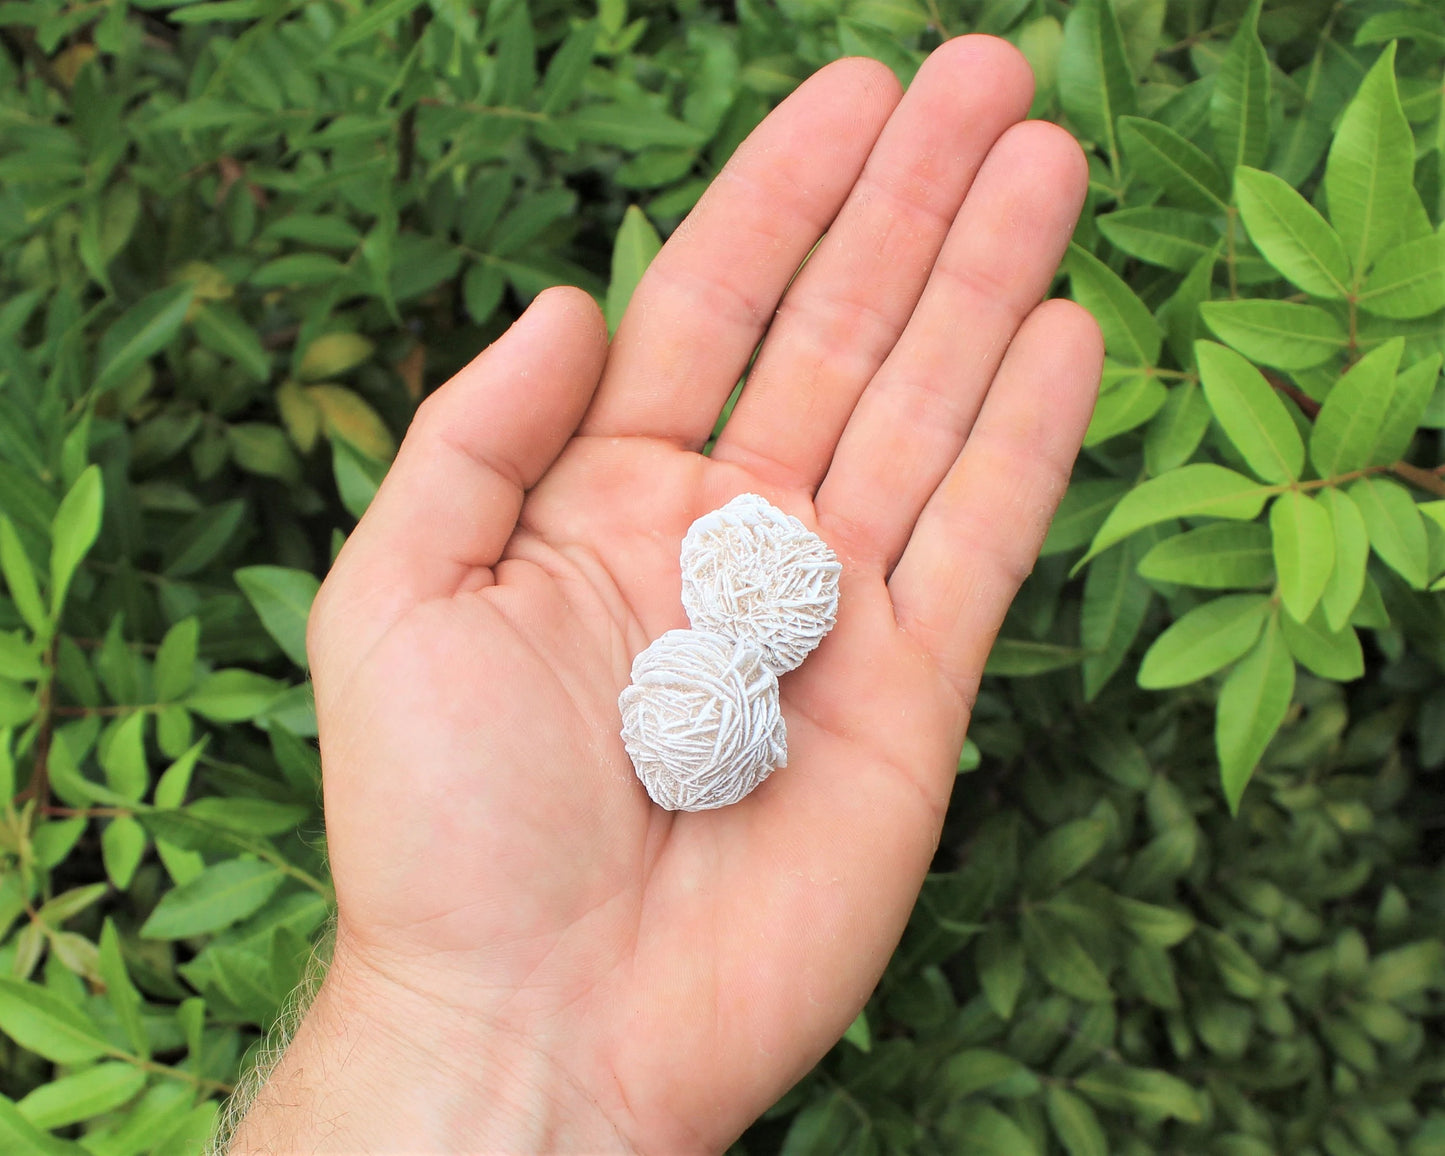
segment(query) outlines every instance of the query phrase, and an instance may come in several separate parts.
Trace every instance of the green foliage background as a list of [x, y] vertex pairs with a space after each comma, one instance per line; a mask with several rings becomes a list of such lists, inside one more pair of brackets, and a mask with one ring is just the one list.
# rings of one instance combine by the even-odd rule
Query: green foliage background
[[494, 337], [543, 286], [572, 281], [599, 295], [614, 322], [648, 259], [748, 130], [805, 75], [839, 54], [876, 55], [906, 80], [940, 37], [977, 29], [1009, 36], [1039, 74], [1035, 113], [1069, 125], [1091, 151], [1091, 196], [1060, 284], [1099, 316], [1110, 354], [1099, 408], [1061, 515], [994, 652], [935, 870], [878, 993], [838, 1047], [738, 1143], [738, 1153], [1425, 1156], [1445, 1152], [1445, 880], [1440, 865], [1445, 724], [1445, 513], [1439, 373], [1445, 336], [1445, 20], [1433, 3], [1193, 0], [793, 0], [428, 3], [415, 0], [9, 0], [0, 10], [0, 761], [0, 1151], [105, 1156], [198, 1152], [247, 1055], [299, 979], [330, 908], [302, 632], [317, 578], [370, 497], [418, 398]]

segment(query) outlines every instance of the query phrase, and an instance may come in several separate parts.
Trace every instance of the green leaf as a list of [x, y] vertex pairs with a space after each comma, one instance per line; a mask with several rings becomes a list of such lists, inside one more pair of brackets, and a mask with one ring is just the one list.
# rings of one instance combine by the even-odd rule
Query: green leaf
[[550, 115], [559, 113], [572, 104], [580, 92], [592, 61], [597, 34], [597, 23], [591, 20], [576, 25], [553, 53], [546, 70], [538, 95], [538, 112]]
[[1148, 690], [1186, 685], [1211, 674], [1244, 655], [1255, 643], [1271, 605], [1265, 594], [1239, 594], [1219, 597], [1190, 610], [1157, 637], [1142, 659], [1138, 675], [1138, 684]]
[[333, 454], [332, 464], [340, 498], [345, 509], [358, 519], [364, 514], [387, 471], [388, 464], [369, 457], [342, 437], [333, 437], [331, 441]]
[[1047, 1085], [1045, 1104], [1050, 1124], [1068, 1156], [1109, 1156], [1110, 1151], [1105, 1133], [1092, 1108], [1081, 1098], [1066, 1090], [1059, 1083], [1051, 1083]]
[[1142, 539], [1093, 561], [1086, 576], [1080, 615], [1081, 642], [1087, 653], [1081, 670], [1085, 699], [1092, 701], [1118, 670], [1143, 625], [1152, 593], [1136, 574], [1138, 554], [1150, 545]]
[[1380, 254], [1357, 296], [1359, 307], [1375, 315], [1395, 319], [1406, 319], [1424, 317], [1445, 308], [1445, 234], [1434, 233], [1394, 246]]
[[1121, 117], [1118, 123], [1119, 138], [1131, 167], [1141, 176], [1171, 196], [1179, 205], [1212, 213], [1227, 212], [1228, 191], [1224, 175], [1211, 158], [1186, 138], [1160, 122], [1136, 117]]
[[329, 44], [329, 53], [334, 54], [355, 44], [370, 40], [383, 30], [394, 26], [396, 22], [407, 16], [421, 4], [422, 0], [386, 0], [373, 7], [361, 9], [358, 14], [345, 23]]
[[152, 292], [123, 314], [106, 330], [97, 348], [94, 391], [102, 393], [118, 386], [151, 357], [165, 348], [179, 335], [195, 291], [195, 283], [187, 281]]
[[1199, 1123], [1204, 1119], [1200, 1103], [1193, 1089], [1181, 1079], [1157, 1070], [1108, 1065], [1092, 1069], [1073, 1081], [1075, 1089], [1102, 1107], [1113, 1110], [1130, 1111], [1149, 1118], [1173, 1118], [1188, 1123]]
[[965, 1048], [948, 1058], [940, 1073], [941, 1084], [951, 1096], [962, 1099], [1004, 1081], [1032, 1077], [1037, 1088], [1037, 1081], [1027, 1067], [1017, 1059], [1004, 1053], [986, 1048]]
[[1085, 652], [1077, 648], [1017, 639], [997, 638], [991, 648], [985, 669], [989, 674], [1002, 677], [1022, 677], [1040, 674], [1078, 664], [1083, 659]]
[[1404, 457], [1422, 422], [1434, 392], [1443, 357], [1437, 353], [1399, 372], [1394, 379], [1387, 411], [1376, 435], [1368, 459], [1370, 465], [1390, 465]]
[[1338, 631], [1331, 631], [1325, 623], [1323, 611], [1318, 610], [1303, 624], [1288, 613], [1282, 615], [1280, 622], [1284, 639], [1293, 657], [1318, 677], [1344, 682], [1360, 678], [1364, 672], [1363, 652], [1355, 630], [1347, 624]]
[[291, 832], [310, 815], [310, 808], [297, 804], [290, 804], [261, 799], [230, 796], [213, 796], [197, 800], [184, 809], [187, 816], [214, 826], [244, 834], [267, 836]]
[[212, 302], [196, 308], [191, 320], [198, 340], [207, 348], [234, 361], [257, 382], [266, 382], [272, 374], [271, 356], [265, 349], [256, 333], [234, 309], [220, 303]]
[[1300, 491], [1290, 490], [1280, 495], [1271, 506], [1269, 521], [1280, 596], [1287, 611], [1299, 621], [1307, 621], [1321, 597], [1335, 562], [1334, 534], [1328, 510]]
[[235, 571], [235, 579], [256, 611], [267, 631], [293, 663], [302, 668], [307, 669], [306, 630], [310, 609], [321, 583], [309, 572], [275, 566], [252, 566]]
[[860, 1051], [866, 1054], [871, 1051], [872, 1043], [870, 1030], [865, 1009], [859, 1013], [845, 1031], [842, 1038], [850, 1043]]
[[33, 1125], [46, 1130], [63, 1127], [114, 1111], [136, 1096], [145, 1085], [146, 1073], [131, 1064], [113, 1061], [100, 1064], [77, 1073], [54, 1080], [37, 1088], [18, 1103], [18, 1109]]
[[1401, 207], [1414, 195], [1414, 138], [1399, 101], [1394, 72], [1395, 49], [1393, 44], [1384, 50], [1361, 84], [1339, 122], [1327, 160], [1323, 183], [1331, 220], [1345, 244], [1358, 280], [1377, 256], [1405, 238], [1406, 216]]
[[1349, 487], [1348, 494], [1360, 510], [1372, 548], [1377, 555], [1416, 589], [1425, 589], [1429, 579], [1428, 546], [1424, 524], [1414, 500], [1402, 486], [1385, 477], [1360, 478]]
[[1364, 987], [1368, 995], [1377, 1000], [1395, 1000], [1409, 997], [1429, 989], [1440, 990], [1445, 987], [1445, 944], [1436, 937], [1401, 946], [1380, 954], [1371, 963]]
[[1274, 174], [1243, 166], [1235, 172], [1235, 192], [1240, 215], [1254, 245], [1277, 271], [1310, 294], [1338, 300], [1348, 295], [1352, 274], [1342, 239], [1324, 219], [1294, 188]]
[[1227, 172], [1233, 173], [1239, 165], [1256, 166], [1262, 163], [1269, 148], [1270, 62], [1257, 32], [1261, 0], [1252, 0], [1235, 33], [1215, 75], [1210, 107], [1210, 117], [1217, 152]]
[[684, 147], [702, 145], [706, 135], [692, 126], [647, 106], [616, 103], [587, 105], [556, 122], [561, 126], [575, 133], [579, 140], [617, 147], [632, 152], [651, 147]]
[[145, 730], [148, 715], [138, 711], [120, 720], [110, 728], [102, 745], [101, 763], [110, 789], [127, 800], [139, 801], [149, 788], [147, 761], [145, 751]]
[[991, 1009], [1001, 1018], [1007, 1020], [1011, 1018], [1025, 979], [1025, 966], [1023, 948], [1016, 936], [1001, 922], [993, 922], [979, 938], [975, 947], [975, 961], [980, 987]]
[[254, 288], [263, 290], [333, 285], [346, 279], [350, 275], [347, 266], [333, 257], [318, 253], [295, 253], [276, 258], [264, 264], [249, 277], [249, 284]]
[[1321, 598], [1321, 608], [1328, 628], [1332, 631], [1342, 630], [1348, 622], [1364, 590], [1369, 548], [1368, 533], [1359, 508], [1346, 493], [1334, 486], [1324, 490], [1318, 500], [1325, 506], [1330, 516], [1335, 542], [1335, 560]]
[[1236, 813], [1244, 790], [1267, 746], [1284, 721], [1293, 695], [1296, 667], [1289, 654], [1276, 618], [1270, 618], [1261, 637], [1252, 651], [1241, 660], [1226, 679], [1220, 691], [1217, 707], [1215, 736], [1225, 797], [1232, 813]]
[[1265, 481], [1280, 483], [1297, 480], [1304, 465], [1305, 449], [1299, 433], [1283, 403], [1261, 373], [1242, 356], [1214, 342], [1196, 341], [1195, 351], [1203, 392], [1215, 418], [1253, 471]]
[[295, 373], [298, 379], [308, 382], [326, 381], [349, 372], [370, 359], [375, 351], [375, 343], [363, 335], [354, 332], [338, 331], [320, 335], [310, 342], [296, 364]]
[[154, 666], [154, 692], [157, 702], [170, 702], [184, 694], [194, 684], [200, 629], [198, 619], [193, 616], [181, 620], [168, 630], [157, 650]]
[[124, 891], [129, 888], [143, 856], [147, 843], [146, 830], [130, 815], [120, 815], [111, 819], [101, 834], [102, 859], [107, 876], [117, 889]]
[[1238, 520], [1253, 520], [1262, 509], [1270, 488], [1236, 472], [1211, 463], [1197, 463], [1184, 466], [1141, 484], [1121, 499], [1104, 522], [1080, 565], [1139, 529], [1171, 519], [1190, 516], [1205, 516]]
[[615, 333], [632, 294], [651, 261], [661, 249], [661, 239], [641, 209], [634, 205], [626, 210], [613, 247], [611, 266], [611, 277], [607, 293], [605, 314], [609, 330]]
[[967, 1146], [956, 1151], [965, 1151], [971, 1156], [1040, 1156], [1040, 1151], [1028, 1133], [1008, 1115], [978, 1099], [963, 1101], [951, 1118], [951, 1128], [958, 1136], [967, 1138]]
[[476, 324], [483, 324], [490, 318], [500, 303], [506, 288], [506, 278], [502, 270], [495, 264], [478, 262], [469, 267], [463, 279], [463, 298], [468, 314]]
[[1135, 366], [1154, 365], [1162, 346], [1162, 335], [1158, 322], [1129, 286], [1094, 255], [1071, 243], [1063, 266], [1070, 277], [1074, 298], [1094, 315], [1103, 333], [1107, 352], [1123, 364]]
[[1025, 908], [1022, 917], [1022, 938], [1028, 958], [1050, 984], [1066, 995], [1085, 1002], [1102, 1002], [1114, 999], [1105, 974], [1080, 944], [1078, 940], [1062, 921], [1041, 908]]
[[284, 692], [285, 687], [276, 681], [247, 670], [230, 669], [215, 672], [207, 676], [182, 701], [186, 707], [214, 722], [225, 723], [244, 721], [263, 714], [269, 705]]
[[1040, 554], [1045, 557], [1064, 552], [1086, 545], [1095, 534], [1110, 510], [1128, 488], [1128, 483], [1119, 478], [1081, 480], [1071, 484], [1060, 503]]
[[1267, 527], [1254, 523], [1237, 524], [1216, 523], [1166, 538], [1152, 547], [1139, 563], [1139, 574], [1148, 579], [1189, 586], [1220, 589], [1257, 587], [1269, 584], [1275, 576], [1271, 535]]
[[1201, 315], [1210, 328], [1220, 339], [1251, 360], [1261, 364], [1288, 370], [1310, 368], [1344, 352], [1350, 340], [1345, 327], [1335, 316], [1316, 306], [1274, 300], [1247, 299], [1205, 302], [1200, 308]]
[[1310, 457], [1321, 477], [1328, 479], [1369, 466], [1393, 397], [1396, 372], [1404, 347], [1404, 338], [1396, 338], [1371, 351], [1350, 368], [1330, 390], [1315, 420], [1310, 442]]
[[84, 470], [61, 502], [52, 524], [52, 545], [50, 563], [51, 590], [50, 616], [57, 620], [76, 569], [94, 544], [100, 530], [104, 495], [99, 465], [91, 465]]
[[1109, 826], [1100, 818], [1087, 816], [1061, 824], [1041, 839], [1029, 853], [1023, 864], [1023, 884], [1027, 892], [1037, 896], [1048, 896], [1087, 866], [1103, 849], [1109, 839]]
[[1112, 157], [1119, 153], [1114, 124], [1118, 117], [1134, 114], [1136, 106], [1135, 82], [1113, 6], [1108, 0], [1081, 0], [1071, 6], [1065, 19], [1063, 41], [1058, 64], [1057, 83], [1061, 106], [1083, 135], [1101, 144]]
[[99, 1028], [80, 1008], [49, 989], [8, 976], [0, 976], [0, 1028], [21, 1047], [56, 1063], [67, 1064], [84, 1063], [112, 1051]]
[[1160, 947], [1172, 947], [1191, 935], [1197, 926], [1195, 918], [1186, 912], [1117, 895], [1113, 899], [1115, 910], [1121, 924], [1142, 942]]
[[1097, 218], [1096, 223], [1103, 236], [1119, 250], [1146, 262], [1177, 271], [1187, 271], [1202, 259], [1212, 256], [1220, 241], [1220, 235], [1212, 220], [1200, 214], [1176, 209], [1145, 207], [1120, 210]]
[[86, 1156], [88, 1150], [67, 1141], [63, 1141], [37, 1129], [21, 1112], [16, 1104], [9, 1098], [0, 1093], [0, 1151], [28, 1156]]
[[258, 911], [281, 885], [286, 876], [277, 866], [251, 858], [242, 857], [222, 861], [206, 868], [198, 877], [164, 894], [140, 931], [142, 937], [154, 939], [180, 939], [215, 931], [232, 924]]
[[49, 638], [51, 631], [51, 620], [45, 609], [33, 567], [12, 522], [6, 515], [0, 513], [0, 570], [4, 574], [12, 602], [26, 624], [38, 637]]
[[167, 542], [162, 553], [161, 573], [170, 578], [186, 577], [198, 572], [219, 555], [238, 530], [246, 516], [247, 506], [242, 499], [233, 499], [201, 511], [189, 519]]
[[[1109, 364], [1106, 358], [1104, 383], [1097, 398], [1092, 416], [1084, 437], [1084, 446], [1093, 446], [1144, 424], [1160, 409], [1167, 399], [1168, 392], [1152, 374], [1128, 372], [1128, 368]], [[1116, 373], [1123, 369], [1122, 377]]]

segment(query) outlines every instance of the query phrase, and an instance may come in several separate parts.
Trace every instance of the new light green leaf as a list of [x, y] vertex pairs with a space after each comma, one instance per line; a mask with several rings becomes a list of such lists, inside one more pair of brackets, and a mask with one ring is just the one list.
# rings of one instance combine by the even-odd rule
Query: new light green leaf
[[306, 571], [276, 566], [258, 565], [235, 571], [235, 579], [268, 632], [292, 662], [303, 669], [307, 669], [306, 632], [310, 610], [320, 586], [319, 580]]
[[1066, 1090], [1057, 1082], [1047, 1084], [1045, 1103], [1048, 1118], [1056, 1136], [1069, 1156], [1109, 1156], [1110, 1151], [1106, 1135], [1093, 1110], [1083, 1099]]
[[16, 1104], [20, 1113], [38, 1128], [48, 1130], [67, 1126], [116, 1110], [136, 1095], [145, 1085], [146, 1073], [130, 1063], [112, 1061], [100, 1064], [39, 1086]]
[[1080, 565], [1140, 529], [1169, 519], [1190, 516], [1204, 516], [1247, 521], [1257, 517], [1271, 488], [1232, 470], [1210, 463], [1196, 463], [1184, 466], [1141, 484], [1121, 499], [1100, 528]]
[[1063, 265], [1070, 277], [1074, 298], [1094, 315], [1103, 334], [1106, 351], [1122, 364], [1133, 366], [1148, 366], [1156, 363], [1162, 344], [1162, 333], [1158, 323], [1147, 307], [1124, 281], [1093, 254], [1075, 244], [1071, 244]]
[[1111, 156], [1117, 156], [1116, 122], [1119, 117], [1134, 113], [1136, 106], [1135, 82], [1111, 0], [1081, 0], [1070, 8], [1065, 20], [1062, 46], [1058, 62], [1057, 80], [1060, 102], [1064, 110], [1083, 135], [1102, 144]]
[[1269, 521], [1280, 596], [1287, 611], [1300, 623], [1308, 619], [1323, 592], [1335, 562], [1334, 534], [1328, 510], [1300, 491], [1291, 489], [1277, 497], [1271, 507]]
[[1319, 501], [1329, 511], [1335, 542], [1335, 562], [1321, 597], [1321, 611], [1330, 631], [1340, 631], [1346, 626], [1364, 590], [1369, 548], [1368, 534], [1359, 508], [1345, 492], [1334, 486], [1322, 491]]
[[51, 620], [45, 609], [32, 563], [10, 519], [5, 514], [0, 514], [0, 571], [4, 575], [11, 600], [23, 620], [37, 636], [49, 638], [51, 629]]
[[61, 502], [52, 524], [50, 615], [54, 620], [58, 618], [75, 571], [95, 542], [100, 529], [104, 496], [100, 468], [92, 464], [84, 470]]
[[1269, 610], [1269, 598], [1263, 594], [1224, 595], [1192, 609], [1157, 637], [1143, 657], [1138, 674], [1138, 684], [1147, 689], [1160, 689], [1186, 685], [1208, 676], [1244, 655], [1255, 643]]
[[1204, 1119], [1198, 1098], [1189, 1084], [1162, 1071], [1109, 1064], [1089, 1070], [1074, 1081], [1075, 1089], [1106, 1109], [1135, 1112], [1155, 1119], [1171, 1117], [1189, 1123], [1197, 1123]]
[[1404, 242], [1381, 253], [1361, 288], [1357, 298], [1360, 308], [1375, 315], [1395, 319], [1406, 319], [1424, 317], [1445, 308], [1445, 234], [1434, 233]]
[[156, 653], [153, 673], [156, 702], [169, 702], [183, 695], [194, 683], [200, 631], [198, 618], [191, 616], [176, 623], [165, 634]]
[[650, 263], [660, 250], [662, 242], [656, 230], [639, 207], [634, 204], [627, 209], [615, 239], [611, 263], [611, 276], [606, 297], [605, 316], [610, 332], [615, 333], [633, 293]]
[[59, 1139], [36, 1128], [20, 1111], [17, 1105], [8, 1097], [0, 1093], [0, 1151], [28, 1156], [88, 1156], [89, 1150], [71, 1142]]
[[243, 669], [226, 669], [209, 674], [182, 702], [185, 706], [211, 720], [222, 723], [244, 721], [260, 715], [286, 689], [283, 685], [264, 676]]
[[1386, 412], [1377, 431], [1368, 459], [1370, 465], [1390, 465], [1403, 458], [1423, 421], [1435, 391], [1443, 356], [1436, 353], [1396, 373]]
[[1268, 528], [1260, 524], [1221, 522], [1167, 537], [1150, 549], [1140, 562], [1138, 572], [1144, 578], [1181, 585], [1216, 589], [1257, 587], [1269, 584], [1274, 576], [1272, 538]]
[[1285, 642], [1294, 658], [1302, 665], [1319, 677], [1342, 682], [1358, 679], [1364, 674], [1364, 661], [1362, 648], [1354, 628], [1347, 624], [1339, 630], [1331, 630], [1325, 621], [1322, 610], [1316, 610], [1306, 622], [1300, 622], [1289, 613], [1280, 616], [1280, 624]]
[[1333, 315], [1317, 306], [1265, 299], [1238, 300], [1205, 302], [1200, 307], [1200, 315], [1220, 339], [1254, 362], [1286, 370], [1298, 370], [1318, 365], [1343, 352], [1348, 346], [1349, 336], [1344, 325]]
[[1109, 381], [1099, 394], [1084, 439], [1084, 446], [1093, 446], [1144, 424], [1161, 408], [1167, 399], [1168, 391], [1152, 374], [1139, 372]]
[[1403, 338], [1395, 338], [1365, 355], [1331, 388], [1315, 420], [1310, 439], [1310, 459], [1322, 478], [1332, 478], [1363, 468], [1369, 464], [1390, 407], [1396, 372], [1404, 347]]
[[1256, 166], [1262, 163], [1268, 150], [1269, 136], [1270, 62], [1257, 32], [1261, 0], [1251, 0], [1215, 75], [1210, 107], [1210, 120], [1214, 132], [1215, 147], [1227, 173], [1241, 165]]
[[1305, 449], [1299, 433], [1283, 403], [1261, 373], [1246, 359], [1232, 350], [1213, 342], [1199, 341], [1195, 344], [1196, 360], [1205, 397], [1217, 421], [1253, 471], [1265, 481], [1280, 483], [1297, 480], [1304, 465]]
[[1348, 295], [1352, 273], [1342, 240], [1325, 219], [1292, 187], [1273, 173], [1242, 166], [1235, 173], [1235, 193], [1240, 215], [1254, 245], [1276, 270], [1306, 292], [1322, 297], [1338, 299]]
[[1217, 704], [1215, 736], [1224, 793], [1231, 812], [1236, 814], [1242, 795], [1263, 753], [1283, 722], [1292, 699], [1296, 670], [1276, 618], [1271, 616], [1257, 644], [1232, 670], [1221, 688]]
[[239, 921], [260, 909], [285, 880], [285, 874], [275, 865], [251, 858], [241, 857], [222, 861], [208, 867], [196, 878], [165, 893], [140, 930], [141, 937], [153, 939], [179, 939], [215, 931]]
[[1220, 242], [1220, 234], [1214, 223], [1202, 214], [1178, 209], [1144, 207], [1119, 210], [1099, 217], [1095, 221], [1103, 236], [1119, 250], [1146, 262], [1181, 272], [1189, 270], [1202, 259], [1211, 255]]
[[149, 358], [168, 346], [179, 334], [194, 296], [195, 284], [187, 281], [152, 292], [120, 316], [102, 335], [97, 351], [94, 388], [96, 392], [105, 392], [121, 384]]
[[99, 1028], [81, 1008], [47, 988], [8, 976], [0, 976], [0, 1028], [21, 1047], [56, 1063], [67, 1064], [84, 1063], [112, 1051]]
[[1211, 213], [1226, 213], [1229, 193], [1223, 173], [1210, 157], [1185, 137], [1160, 122], [1138, 117], [1121, 117], [1118, 123], [1119, 139], [1129, 163], [1136, 173], [1162, 190], [1181, 206]]
[[1425, 589], [1429, 578], [1428, 545], [1424, 523], [1413, 498], [1403, 487], [1387, 478], [1367, 477], [1354, 482], [1349, 488], [1349, 496], [1360, 509], [1373, 551], [1415, 589]]
[[1326, 163], [1324, 186], [1331, 221], [1344, 242], [1357, 280], [1376, 257], [1403, 238], [1407, 221], [1402, 206], [1414, 193], [1414, 138], [1400, 103], [1394, 72], [1395, 48], [1393, 43], [1384, 50], [1363, 81], [1340, 120]]

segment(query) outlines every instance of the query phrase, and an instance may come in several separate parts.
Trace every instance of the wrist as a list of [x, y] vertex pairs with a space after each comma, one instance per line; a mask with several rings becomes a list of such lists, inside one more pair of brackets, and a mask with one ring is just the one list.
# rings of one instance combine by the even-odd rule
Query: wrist
[[266, 1079], [231, 1141], [230, 1154], [304, 1152], [326, 1153], [405, 1152], [416, 1156], [451, 1153], [632, 1153], [634, 1149], [626, 1137], [557, 1059], [562, 1042], [503, 1027], [405, 986], [338, 948], [338, 956], [280, 1061]]

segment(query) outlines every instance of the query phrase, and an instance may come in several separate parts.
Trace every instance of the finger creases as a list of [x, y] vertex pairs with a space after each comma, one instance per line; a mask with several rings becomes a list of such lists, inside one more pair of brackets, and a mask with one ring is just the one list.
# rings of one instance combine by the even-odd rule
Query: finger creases
[[606, 436], [649, 436], [700, 449], [710, 434], [720, 410], [745, 369], [792, 277], [838, 212], [900, 95], [894, 74], [876, 61], [849, 59], [833, 63], [802, 84], [746, 140], [654, 260], [638, 286], [616, 334], [601, 387], [583, 425], [584, 433]]
[[1017, 589], [1031, 569], [1068, 480], [1092, 411], [1102, 364], [1102, 340], [1092, 316], [1070, 301], [1054, 300], [1039, 305], [1027, 319], [1009, 349], [961, 453], [924, 508], [889, 582], [897, 620], [934, 658], [949, 679], [970, 702], [987, 655]]

